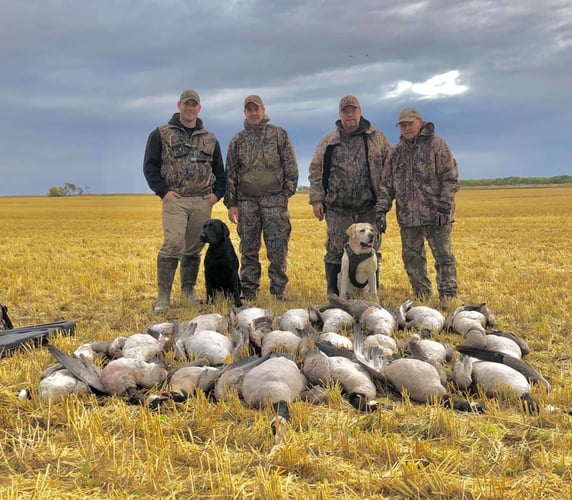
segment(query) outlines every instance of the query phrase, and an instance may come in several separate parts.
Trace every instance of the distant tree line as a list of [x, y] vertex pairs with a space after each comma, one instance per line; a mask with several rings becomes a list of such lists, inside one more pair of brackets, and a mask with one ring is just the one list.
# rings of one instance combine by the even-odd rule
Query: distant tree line
[[[460, 179], [459, 181], [462, 186], [470, 187], [491, 186], [521, 186], [540, 185], [563, 184], [572, 184], [572, 175], [561, 175], [560, 176], [546, 177], [520, 177], [514, 176], [502, 178], [490, 179]], [[300, 192], [306, 192], [310, 187], [302, 185], [296, 189]]]
[[73, 183], [67, 182], [62, 186], [53, 186], [49, 188], [48, 195], [50, 197], [60, 197], [80, 195], [90, 192], [88, 186], [84, 187], [77, 186]]
[[502, 186], [537, 185], [560, 184], [567, 184], [572, 183], [572, 176], [568, 175], [559, 175], [561, 176], [545, 177], [522, 177], [514, 176], [502, 178], [490, 179], [468, 179], [466, 180], [462, 179], [459, 181], [462, 186]]

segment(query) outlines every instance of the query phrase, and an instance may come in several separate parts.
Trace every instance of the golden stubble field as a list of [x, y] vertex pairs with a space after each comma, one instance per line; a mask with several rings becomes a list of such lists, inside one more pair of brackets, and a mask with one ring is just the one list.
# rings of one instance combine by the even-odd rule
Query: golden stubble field
[[[41, 403], [36, 392], [31, 400], [20, 400], [15, 396], [21, 388], [37, 388], [40, 373], [54, 361], [45, 348], [28, 348], [0, 360], [0, 497], [5, 498], [324, 498], [572, 498], [572, 345], [572, 187], [549, 188], [460, 190], [453, 241], [458, 263], [460, 295], [457, 303], [486, 302], [496, 315], [500, 328], [521, 335], [533, 350], [527, 359], [553, 384], [552, 393], [536, 387], [533, 394], [543, 404], [556, 408], [536, 415], [525, 414], [515, 399], [485, 400], [488, 410], [484, 415], [463, 414], [435, 406], [421, 406], [380, 393], [381, 404], [393, 403], [395, 409], [369, 414], [358, 414], [332, 386], [328, 405], [293, 404], [291, 428], [281, 443], [275, 446], [268, 424], [271, 412], [245, 409], [237, 399], [215, 405], [200, 395], [181, 405], [167, 404], [157, 414], [114, 398], [71, 398], [60, 404]], [[64, 198], [0, 198], [0, 303], [6, 304], [16, 327], [72, 318], [78, 322], [75, 337], [53, 337], [53, 343], [69, 353], [83, 342], [143, 332], [148, 325], [166, 320], [189, 319], [202, 312], [228, 312], [227, 303], [198, 307], [180, 305], [176, 280], [173, 306], [165, 316], [152, 313], [155, 292], [155, 257], [161, 241], [160, 201], [152, 195], [140, 196], [88, 196]], [[273, 302], [264, 276], [259, 305], [272, 307], [278, 315], [288, 308], [325, 304], [323, 262], [325, 226], [314, 219], [303, 192], [290, 201], [293, 226], [289, 265], [291, 303]], [[383, 248], [381, 299], [386, 306], [398, 305], [411, 293], [401, 261], [398, 229], [392, 211]], [[226, 211], [219, 202], [212, 215], [227, 221]], [[441, 334], [439, 338], [455, 345], [460, 339], [452, 334]], [[235, 247], [239, 247], [235, 227], [231, 227]], [[411, 332], [399, 332], [398, 339], [407, 339]], [[197, 289], [204, 295], [202, 276]], [[436, 295], [426, 305], [437, 306]]]

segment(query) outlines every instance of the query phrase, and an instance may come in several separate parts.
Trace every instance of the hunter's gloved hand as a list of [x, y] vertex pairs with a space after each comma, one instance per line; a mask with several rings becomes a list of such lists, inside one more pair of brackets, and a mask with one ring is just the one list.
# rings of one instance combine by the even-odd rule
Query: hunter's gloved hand
[[375, 221], [376, 227], [380, 234], [385, 233], [387, 225], [386, 220], [386, 213], [384, 212], [377, 212], [375, 217]]
[[440, 205], [437, 208], [436, 226], [443, 226], [451, 222], [451, 211], [449, 207], [444, 205]]

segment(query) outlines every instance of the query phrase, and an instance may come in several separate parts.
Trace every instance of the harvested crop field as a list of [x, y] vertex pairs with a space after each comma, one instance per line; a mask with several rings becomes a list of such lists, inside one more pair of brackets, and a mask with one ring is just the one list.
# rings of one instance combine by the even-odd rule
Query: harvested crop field
[[[180, 404], [169, 402], [155, 412], [115, 397], [73, 396], [60, 403], [41, 402], [36, 390], [43, 370], [56, 362], [45, 347], [28, 346], [0, 359], [0, 494], [4, 499], [29, 498], [305, 498], [572, 498], [572, 186], [517, 189], [462, 189], [457, 196], [458, 210], [452, 239], [458, 264], [460, 295], [454, 304], [485, 302], [495, 314], [499, 328], [524, 338], [532, 350], [526, 359], [551, 382], [552, 392], [533, 385], [533, 396], [542, 406], [538, 414], [527, 414], [518, 398], [473, 396], [488, 408], [483, 414], [461, 413], [433, 404], [421, 405], [385, 392], [378, 394], [381, 410], [362, 414], [352, 408], [337, 386], [328, 387], [329, 402], [317, 406], [298, 401], [291, 405], [291, 423], [280, 444], [275, 444], [269, 424], [273, 411], [246, 409], [237, 397], [217, 404], [200, 394]], [[50, 342], [69, 354], [82, 343], [145, 331], [149, 325], [165, 321], [186, 320], [204, 312], [228, 313], [230, 305], [221, 300], [209, 305], [188, 305], [179, 300], [178, 276], [175, 281], [172, 307], [163, 315], [155, 314], [155, 258], [161, 242], [160, 201], [152, 195], [89, 196], [57, 198], [29, 197], [0, 198], [0, 303], [6, 304], [15, 327], [64, 320], [76, 320], [75, 335], [54, 335]], [[262, 289], [257, 305], [272, 308], [277, 316], [288, 309], [326, 304], [323, 264], [325, 224], [315, 221], [305, 193], [299, 193], [291, 200], [292, 234], [289, 256], [289, 303], [278, 302], [269, 295], [264, 249]], [[401, 260], [399, 233], [392, 210], [383, 244], [380, 297], [384, 305], [397, 306], [411, 295]], [[454, 346], [460, 342], [458, 334], [440, 333], [435, 337]], [[224, 207], [218, 202], [212, 214], [228, 223]], [[31, 400], [16, 397], [21, 389], [31, 389]], [[402, 330], [395, 335], [400, 342], [410, 337], [412, 332]], [[230, 224], [233, 242], [238, 250], [237, 229]], [[197, 286], [199, 295], [205, 297], [202, 275]], [[436, 293], [425, 305], [438, 307]], [[167, 362], [176, 367], [171, 351], [166, 352]], [[429, 256], [430, 275], [434, 283], [433, 262]]]

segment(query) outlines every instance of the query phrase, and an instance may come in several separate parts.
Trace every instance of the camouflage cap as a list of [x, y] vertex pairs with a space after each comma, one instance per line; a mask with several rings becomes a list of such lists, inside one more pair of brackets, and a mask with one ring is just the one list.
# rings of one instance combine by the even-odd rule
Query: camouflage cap
[[251, 103], [256, 105], [260, 107], [264, 107], [264, 105], [263, 101], [261, 97], [257, 95], [250, 95], [245, 98], [244, 103], [244, 107]]
[[180, 97], [179, 102], [184, 103], [190, 100], [194, 100], [196, 103], [200, 103], [200, 99], [199, 95], [195, 90], [191, 89], [188, 89], [183, 91]]
[[348, 106], [352, 106], [358, 108], [360, 108], [360, 104], [358, 99], [354, 96], [348, 95], [349, 96], [342, 97], [339, 104], [339, 110], [341, 111], [344, 107]]
[[396, 126], [403, 122], [412, 122], [418, 119], [422, 120], [421, 114], [416, 110], [412, 108], [405, 108], [400, 112], [398, 122]]

